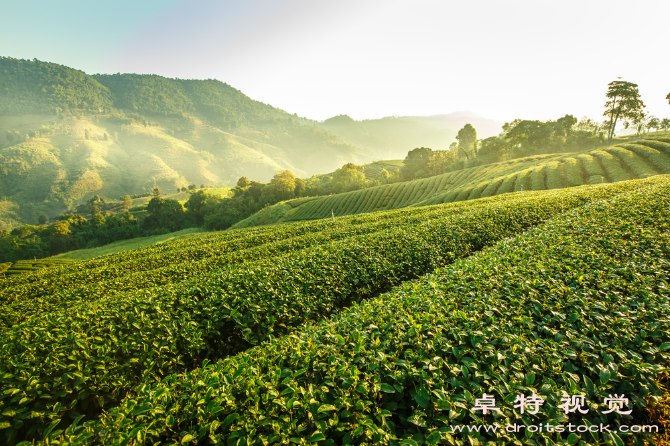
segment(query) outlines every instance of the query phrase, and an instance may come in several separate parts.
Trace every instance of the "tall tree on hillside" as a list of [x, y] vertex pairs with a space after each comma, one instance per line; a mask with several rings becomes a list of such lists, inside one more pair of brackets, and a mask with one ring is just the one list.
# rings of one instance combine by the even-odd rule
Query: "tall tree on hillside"
[[666, 131], [669, 129], [670, 129], [670, 120], [669, 118], [665, 118], [661, 121], [660, 126], [661, 130]]
[[633, 124], [636, 129], [636, 135], [639, 136], [647, 124], [647, 115], [643, 110], [639, 110], [633, 115], [631, 119]]
[[475, 129], [472, 125], [468, 123], [459, 131], [456, 137], [460, 147], [463, 147], [469, 154], [476, 149], [477, 137], [477, 133]]
[[622, 81], [612, 81], [608, 86], [607, 96], [608, 100], [605, 105], [606, 110], [603, 115], [609, 117], [608, 136], [609, 142], [613, 137], [616, 124], [619, 119], [630, 119], [634, 121], [645, 105], [641, 99], [638, 89], [638, 85], [630, 82]]
[[239, 178], [236, 184], [239, 188], [245, 189], [250, 186], [250, 180], [245, 176], [243, 176]]
[[432, 149], [424, 147], [420, 147], [409, 151], [404, 161], [401, 170], [402, 177], [407, 180], [419, 178], [426, 176], [426, 171], [428, 164], [432, 157], [433, 153]]
[[648, 130], [655, 129], [657, 132], [660, 127], [660, 122], [659, 118], [654, 116], [650, 116], [649, 121], [648, 119], [647, 126]]
[[295, 183], [295, 175], [288, 170], [284, 170], [274, 175], [270, 183], [272, 191], [273, 191], [276, 197], [283, 200], [293, 198], [295, 191], [296, 184]]
[[668, 101], [670, 105], [670, 93], [668, 93], [668, 95], [666, 97], [667, 101], [668, 99]]
[[568, 137], [572, 132], [574, 126], [577, 122], [577, 120], [574, 116], [567, 114], [565, 116], [556, 120], [556, 122], [562, 125], [565, 130], [565, 136]]
[[334, 186], [335, 191], [340, 192], [361, 189], [365, 187], [366, 179], [363, 166], [358, 166], [352, 163], [347, 163], [333, 173], [333, 177], [332, 181]]

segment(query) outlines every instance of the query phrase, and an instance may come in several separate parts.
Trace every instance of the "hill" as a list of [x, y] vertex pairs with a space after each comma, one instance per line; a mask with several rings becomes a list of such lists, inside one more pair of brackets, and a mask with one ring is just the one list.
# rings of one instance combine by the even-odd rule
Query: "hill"
[[[424, 179], [390, 184], [308, 200], [291, 200], [279, 205], [284, 212], [279, 212], [278, 207], [265, 213], [275, 216], [275, 220], [264, 218], [265, 224], [327, 218], [331, 217], [331, 210], [336, 217], [370, 212], [467, 200], [520, 191], [555, 189], [605, 182], [615, 182], [670, 173], [670, 137], [649, 137], [636, 140], [623, 140], [611, 146], [578, 153], [563, 153], [539, 155], [463, 169]], [[244, 227], [261, 220], [253, 216], [246, 221], [238, 223], [235, 227]]]
[[454, 114], [425, 117], [412, 116], [396, 117], [388, 117], [380, 119], [356, 121], [346, 115], [337, 116], [324, 121], [320, 126], [338, 135], [348, 142], [363, 149], [374, 157], [387, 159], [394, 158], [404, 159], [408, 151], [417, 147], [428, 147], [438, 150], [445, 150], [449, 148], [449, 144], [454, 141], [458, 131], [467, 123], [472, 124], [478, 131], [479, 138], [484, 138], [496, 135], [502, 130], [502, 124], [471, 113], [452, 113]]
[[251, 99], [238, 90], [220, 81], [171, 79], [155, 75], [117, 74], [88, 75], [79, 70], [51, 63], [0, 57], [0, 230], [27, 223], [36, 224], [41, 213], [51, 218], [98, 194], [107, 198], [149, 192], [155, 185], [167, 191], [190, 183], [231, 186], [243, 175], [258, 181], [268, 181], [276, 172], [286, 169], [301, 177], [330, 172], [349, 162], [364, 164], [380, 158], [403, 158], [407, 151], [422, 144], [446, 147], [458, 130], [447, 122], [429, 122], [431, 118], [388, 118], [337, 125], [331, 120], [322, 123], [299, 117]]
[[[0, 282], [0, 368], [12, 371], [0, 375], [0, 429], [7, 445], [37, 439], [84, 444], [95, 442], [232, 443], [244, 437], [248, 444], [271, 443], [293, 435], [297, 442], [384, 443], [433, 444], [462, 436], [449, 425], [544, 422], [625, 424], [631, 420], [616, 412], [580, 414], [558, 411], [562, 393], [581, 391], [594, 402], [624, 388], [635, 420], [642, 416], [651, 396], [662, 393], [657, 385], [668, 359], [667, 275], [670, 186], [668, 175], [646, 179], [495, 196], [467, 201], [322, 220], [204, 234], [15, 276]], [[522, 391], [552, 401], [531, 419], [512, 410], [514, 392]], [[511, 443], [526, 436], [504, 431], [469, 432], [473, 443]], [[498, 400], [504, 419], [469, 410], [484, 391]]]

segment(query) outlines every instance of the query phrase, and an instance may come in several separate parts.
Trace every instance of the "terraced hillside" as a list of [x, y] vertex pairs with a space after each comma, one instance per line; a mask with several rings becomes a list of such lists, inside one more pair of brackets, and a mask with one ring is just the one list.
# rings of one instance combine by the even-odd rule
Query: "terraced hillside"
[[12, 263], [4, 263], [0, 264], [0, 273], [4, 273], [3, 277], [28, 273], [36, 271], [45, 268], [63, 265], [67, 265], [73, 262], [73, 260], [65, 259], [49, 258], [51, 259], [27, 260], [22, 260]]
[[[225, 389], [211, 385], [202, 408], [206, 422], [186, 404], [159, 414], [156, 410], [134, 411], [118, 424], [119, 416], [161, 379], [166, 386], [182, 378], [164, 378], [176, 373], [187, 373], [224, 358], [224, 366], [253, 358], [272, 365], [283, 336], [302, 332], [306, 326], [320, 327], [339, 312], [352, 312], [351, 323], [357, 323], [357, 304], [495, 244], [574, 209], [634, 191], [651, 196], [659, 195], [658, 206], [667, 206], [668, 177], [657, 177], [642, 181], [623, 182], [563, 190], [502, 195], [474, 201], [369, 214], [331, 221], [325, 220], [214, 233], [124, 252], [10, 278], [0, 283], [0, 369], [6, 372], [0, 375], [0, 434], [8, 445], [24, 440], [79, 436], [84, 444], [109, 434], [107, 443], [131, 433], [158, 441], [198, 439], [216, 438], [215, 420], [229, 435], [242, 428], [231, 411], [247, 411], [236, 401], [240, 393], [270, 395], [275, 391], [260, 386], [251, 389], [245, 373], [266, 373], [256, 366], [221, 375], [230, 386], [242, 386], [225, 402], [219, 397]], [[404, 419], [407, 405], [415, 404], [401, 396], [414, 388], [401, 380], [384, 387]], [[346, 408], [326, 398], [320, 403], [334, 406], [314, 413], [348, 410], [340, 415], [345, 427], [350, 425], [353, 411], [367, 418], [367, 402]], [[279, 374], [296, 381], [293, 392], [302, 387], [301, 370], [291, 369], [293, 358]], [[337, 392], [356, 387], [358, 378], [346, 385], [339, 378], [331, 382]], [[142, 414], [161, 420], [145, 430]], [[314, 370], [304, 377], [320, 382], [326, 375]], [[349, 435], [377, 436], [357, 426]], [[374, 391], [365, 377], [361, 395]], [[665, 341], [648, 328], [651, 343]], [[309, 427], [305, 438], [320, 438], [313, 427]], [[385, 325], [370, 324], [364, 330], [390, 329]], [[652, 215], [655, 224], [667, 229], [663, 219]], [[367, 355], [369, 346], [351, 353]], [[264, 428], [247, 435], [267, 435]], [[158, 396], [153, 399], [137, 407], [150, 407]], [[319, 433], [332, 435], [319, 423]], [[99, 419], [104, 409], [112, 418]], [[181, 398], [181, 390], [175, 389], [174, 398]], [[243, 414], [249, 424], [257, 419]], [[300, 410], [312, 410], [306, 401]], [[266, 410], [260, 399], [258, 410]], [[390, 416], [397, 410], [387, 406]], [[341, 345], [337, 335], [333, 345]]]
[[332, 212], [337, 216], [341, 216], [361, 213], [474, 199], [518, 191], [557, 189], [587, 184], [605, 183], [644, 178], [654, 175], [670, 173], [670, 138], [647, 138], [581, 153], [543, 155], [513, 160], [460, 170], [424, 179], [387, 185], [325, 197], [304, 203], [287, 202], [286, 215], [282, 215], [281, 221], [286, 222], [325, 218], [330, 217]]
[[[626, 393], [637, 421], [651, 395], [660, 393], [656, 380], [670, 357], [668, 294], [670, 270], [670, 176], [657, 176], [649, 179], [492, 197], [470, 201], [389, 211], [351, 217], [214, 233], [121, 253], [10, 278], [0, 284], [0, 370], [0, 436], [6, 444], [45, 439], [49, 444], [270, 444], [292, 438], [295, 444], [461, 444], [453, 426], [522, 423], [633, 424], [633, 418], [619, 413], [564, 414], [559, 405], [562, 393], [581, 393], [596, 403], [613, 393]], [[522, 434], [501, 429], [469, 432], [470, 443], [544, 444], [598, 440], [592, 444], [622, 444], [623, 434]], [[536, 415], [511, 410], [516, 393], [537, 394], [547, 401]], [[478, 414], [470, 408], [483, 392], [497, 398], [500, 414]]]

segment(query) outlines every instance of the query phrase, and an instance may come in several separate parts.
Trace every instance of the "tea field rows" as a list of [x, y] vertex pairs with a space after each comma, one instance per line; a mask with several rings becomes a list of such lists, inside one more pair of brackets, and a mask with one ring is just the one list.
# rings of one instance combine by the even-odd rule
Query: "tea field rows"
[[[668, 301], [670, 280], [670, 181], [645, 181], [643, 187], [572, 209], [516, 237], [507, 238], [421, 278], [349, 308], [335, 316], [204, 367], [139, 386], [98, 420], [74, 424], [51, 437], [82, 444], [101, 441], [105, 444], [153, 443], [204, 444], [410, 444], [601, 444], [642, 443], [642, 436], [617, 432], [617, 426], [635, 424], [651, 395], [660, 393], [655, 381], [670, 359], [670, 306]], [[561, 433], [535, 432], [515, 433], [502, 429], [458, 434], [453, 425], [489, 426], [543, 424], [610, 425], [611, 432]], [[535, 415], [512, 408], [518, 394], [539, 396], [544, 401]], [[587, 404], [584, 413], [568, 412], [560, 407], [564, 394], [582, 394]], [[602, 402], [613, 394], [625, 394], [631, 414], [610, 410]], [[484, 392], [494, 398], [498, 410], [479, 414], [472, 409]]]
[[577, 154], [542, 155], [469, 168], [419, 180], [391, 184], [315, 199], [292, 208], [282, 220], [286, 222], [325, 218], [331, 216], [331, 211], [337, 216], [342, 216], [375, 211], [476, 199], [515, 191], [555, 189], [582, 185], [645, 178], [653, 175], [670, 173], [670, 139], [659, 137], [643, 139]]
[[[195, 371], [209, 363], [232, 360], [335, 320], [384, 296], [394, 296], [392, 288], [485, 250], [551, 219], [559, 220], [568, 212], [622, 197], [660, 194], [668, 188], [668, 177], [658, 176], [650, 179], [545, 191], [504, 194], [476, 200], [357, 215], [341, 218], [207, 234], [38, 271], [6, 280], [0, 290], [0, 371], [0, 433], [8, 444], [47, 438], [52, 442], [70, 435], [83, 435], [76, 441], [86, 443], [103, 436], [105, 444], [132, 432], [151, 434], [145, 426], [123, 430], [133, 417], [125, 414], [128, 402], [148, 388]], [[157, 436], [163, 442], [175, 422], [182, 436], [185, 426], [198, 426], [198, 436], [178, 438], [184, 442], [203, 440], [201, 423], [173, 417], [164, 421], [169, 429]], [[653, 223], [663, 233], [667, 225], [653, 213], [640, 211], [641, 226], [633, 219], [626, 227], [644, 234]], [[351, 438], [353, 442], [397, 441], [377, 429], [372, 437]], [[349, 438], [320, 428], [302, 439]], [[662, 209], [668, 197], [661, 197], [654, 206]], [[209, 400], [207, 408], [217, 413], [221, 410]], [[222, 424], [234, 426], [230, 412]], [[249, 430], [244, 437], [255, 438]]]

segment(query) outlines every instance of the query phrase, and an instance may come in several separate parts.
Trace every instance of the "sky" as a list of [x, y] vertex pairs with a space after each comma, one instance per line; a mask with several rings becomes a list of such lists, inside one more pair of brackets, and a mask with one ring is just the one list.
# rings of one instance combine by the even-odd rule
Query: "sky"
[[192, 79], [218, 78], [254, 99], [310, 119], [321, 120], [344, 113], [357, 120], [394, 116], [443, 114], [467, 110], [505, 123], [514, 119], [555, 119], [569, 113], [602, 121], [608, 83], [619, 78], [636, 83], [649, 113], [659, 117], [670, 117], [670, 105], [665, 97], [670, 91], [667, 26], [670, 4], [667, 0], [565, 0], [561, 2], [538, 0], [330, 0], [187, 0], [93, 0], [3, 0], [0, 4], [0, 56], [55, 62], [91, 73], [133, 72]]

